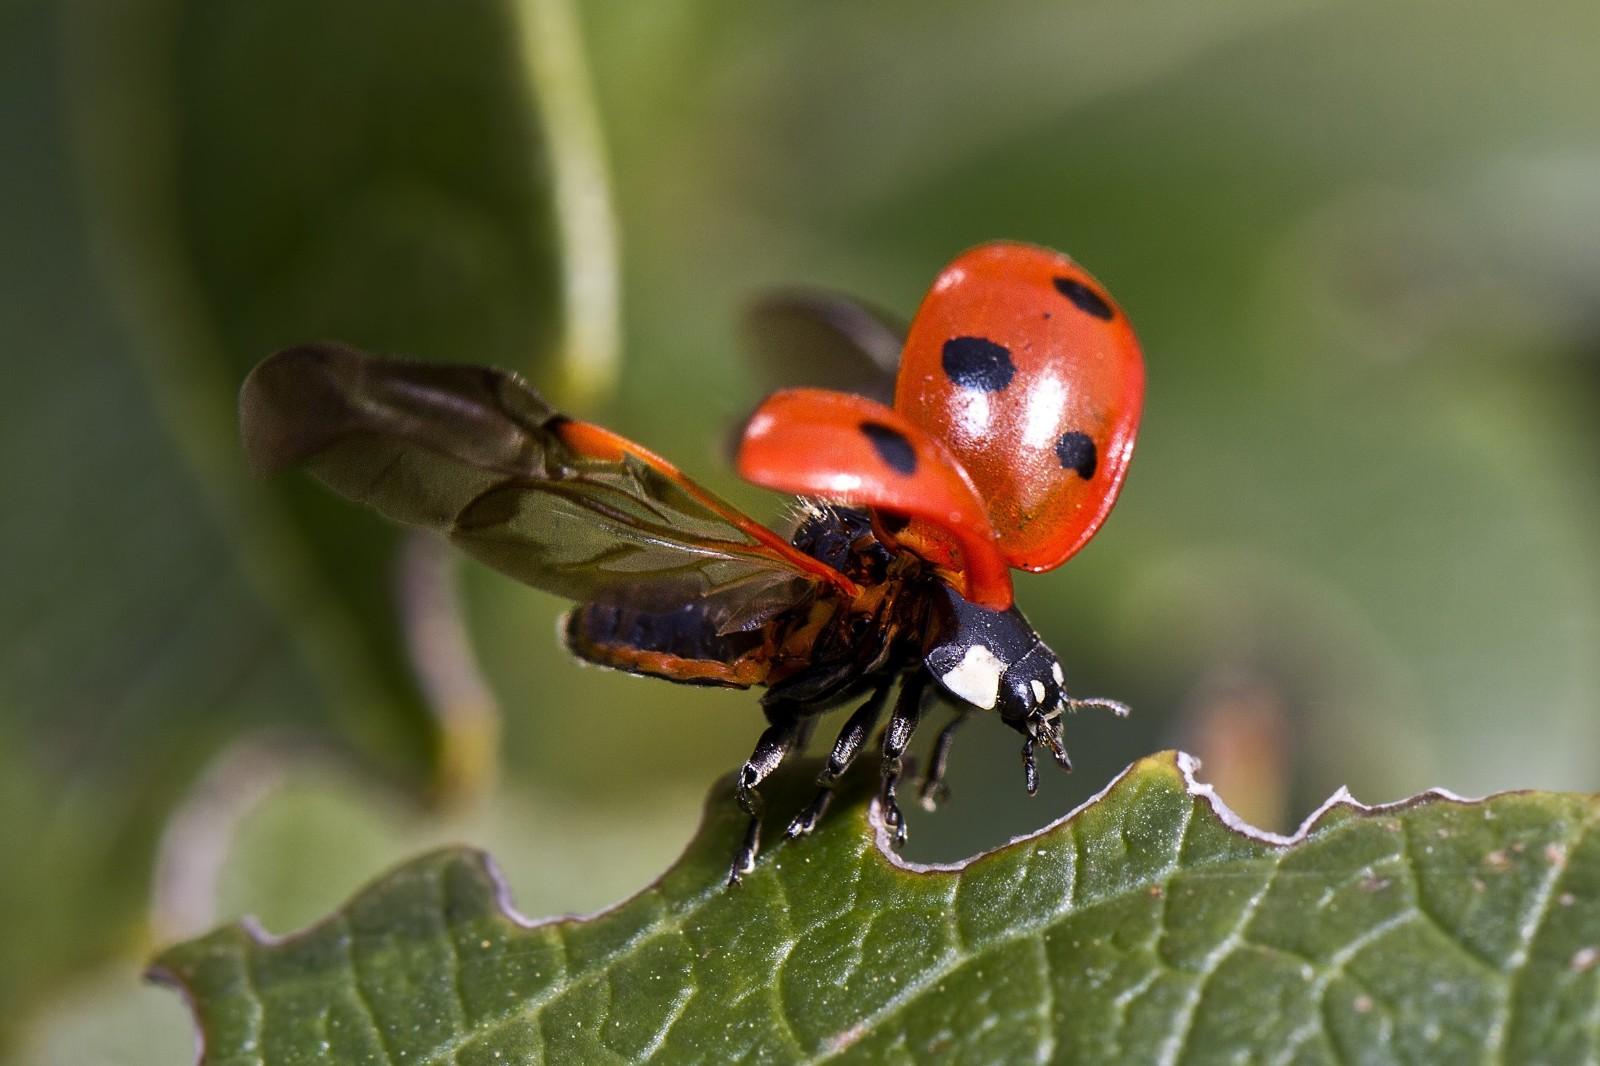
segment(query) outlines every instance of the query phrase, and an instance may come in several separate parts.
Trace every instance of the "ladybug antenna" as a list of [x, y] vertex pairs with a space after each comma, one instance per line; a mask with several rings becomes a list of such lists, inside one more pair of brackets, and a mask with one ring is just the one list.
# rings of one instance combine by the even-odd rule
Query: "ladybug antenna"
[[1110, 711], [1119, 718], [1124, 718], [1130, 716], [1131, 708], [1126, 704], [1115, 700], [1103, 698], [1067, 698], [1065, 704], [1067, 709], [1074, 712], [1084, 708], [1096, 708]]

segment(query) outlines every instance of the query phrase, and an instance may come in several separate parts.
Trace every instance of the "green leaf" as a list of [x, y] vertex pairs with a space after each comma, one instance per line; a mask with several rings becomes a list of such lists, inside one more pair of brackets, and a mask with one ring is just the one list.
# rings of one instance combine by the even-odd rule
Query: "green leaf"
[[[1193, 760], [1167, 752], [1135, 764], [1095, 800], [1041, 831], [955, 867], [911, 867], [886, 855], [873, 807], [859, 803], [824, 823], [814, 838], [773, 848], [741, 887], [723, 888], [727, 860], [744, 826], [725, 782], [714, 791], [704, 826], [679, 863], [632, 901], [592, 917], [530, 923], [511, 912], [506, 891], [486, 855], [457, 848], [430, 854], [386, 875], [323, 924], [281, 941], [240, 923], [165, 952], [152, 973], [183, 988], [198, 1015], [209, 1064], [374, 1062], [861, 1061], [1581, 1061], [1600, 1053], [1592, 1020], [1600, 1003], [1600, 852], [1596, 797], [1516, 792], [1472, 802], [1437, 792], [1370, 809], [1338, 793], [1293, 837], [1266, 836], [1243, 825], [1193, 775]], [[782, 779], [768, 808], [781, 811], [804, 795], [807, 779], [798, 772]]]
[[0, 483], [6, 487], [0, 533], [0, 827], [0, 1003], [0, 1057], [15, 1047], [37, 1002], [61, 989], [67, 975], [98, 966], [113, 952], [126, 957], [150, 942], [151, 857], [162, 838], [165, 817], [212, 754], [240, 734], [263, 727], [299, 734], [325, 725], [315, 689], [281, 626], [241, 577], [234, 551], [152, 406], [142, 376], [105, 304], [87, 249], [61, 97], [72, 76], [59, 47], [66, 4], [8, 4], [0, 36], [0, 139], [9, 149], [0, 176], [0, 228], [8, 246], [0, 261], [0, 387], [8, 412], [0, 422]]
[[[0, 881], [0, 1055], [12, 1047], [33, 1006], [70, 975], [211, 922], [148, 900], [166, 817], [212, 758], [249, 736], [333, 739], [412, 788], [480, 785], [494, 756], [492, 706], [435, 669], [424, 698], [406, 646], [424, 644], [440, 660], [460, 639], [429, 607], [449, 597], [440, 565], [406, 565], [407, 631], [394, 602], [397, 536], [300, 479], [253, 482], [240, 461], [234, 401], [245, 369], [288, 338], [377, 335], [409, 351], [478, 356], [532, 370], [567, 352], [560, 377], [603, 385], [608, 308], [583, 305], [599, 322], [577, 323], [572, 276], [595, 278], [595, 251], [549, 237], [571, 229], [544, 170], [569, 170], [575, 94], [582, 96], [581, 49], [561, 57], [561, 70], [534, 69], [533, 47], [562, 49], [561, 0], [468, 5], [282, 4], [23, 0], [0, 15], [0, 225], [8, 254], [0, 258], [0, 392], [9, 403], [0, 427], [0, 590], [0, 852], [17, 857]], [[606, 204], [605, 183], [590, 182], [588, 212]]]

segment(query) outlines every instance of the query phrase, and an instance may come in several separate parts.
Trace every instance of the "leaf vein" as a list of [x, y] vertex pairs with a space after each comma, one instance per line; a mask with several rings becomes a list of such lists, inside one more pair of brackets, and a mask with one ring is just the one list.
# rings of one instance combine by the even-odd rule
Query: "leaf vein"
[[447, 889], [442, 868], [434, 872], [433, 880], [437, 891], [438, 910], [441, 926], [440, 938], [444, 943], [449, 955], [449, 973], [451, 990], [459, 1018], [457, 1028], [457, 1039], [469, 1032], [471, 1025], [471, 1013], [468, 1008], [461, 983], [461, 974], [463, 962], [454, 937], [451, 933], [448, 917]]
[[1159, 1066], [1173, 1066], [1181, 1055], [1184, 1042], [1192, 1029], [1199, 1005], [1209, 981], [1229, 955], [1245, 942], [1245, 932], [1260, 905], [1271, 889], [1281, 868], [1281, 854], [1272, 865], [1261, 886], [1246, 902], [1229, 933], [1209, 952], [1201, 959], [1199, 974], [1195, 976], [1188, 993], [1180, 1006], [1174, 1028], [1162, 1045], [1157, 1060]]
[[254, 971], [255, 952], [253, 943], [246, 947], [241, 960], [241, 970], [250, 1001], [254, 1008], [251, 1013], [251, 1046], [255, 1049], [257, 1066], [265, 1066], [264, 1054], [261, 1050], [262, 1038], [265, 1026], [265, 1002], [261, 995]]
[[1054, 1021], [1055, 1013], [1055, 989], [1052, 970], [1045, 941], [1042, 936], [1031, 940], [1036, 949], [1039, 974], [1038, 982], [1041, 994], [1039, 1009], [1041, 1020], [1041, 1037], [1036, 1058], [1041, 1065], [1051, 1062], [1055, 1055], [1057, 1045]]
[[[1335, 978], [1343, 975], [1346, 967], [1358, 954], [1399, 927], [1420, 920], [1421, 916], [1413, 907], [1397, 912], [1377, 923], [1328, 956], [1326, 960], [1318, 964], [1320, 971], [1311, 986], [1312, 1001], [1311, 1014], [1306, 1023], [1291, 1033], [1279, 1055], [1274, 1060], [1274, 1066], [1285, 1066], [1292, 1061], [1296, 1052], [1313, 1036], [1326, 1031], [1316, 1023], [1319, 1017], [1325, 1017], [1326, 991]], [[1335, 1048], [1335, 1057], [1342, 1058], [1342, 1052]]]
[[1502, 973], [1496, 964], [1459, 938], [1438, 915], [1434, 913], [1426, 901], [1418, 871], [1420, 867], [1412, 842], [1409, 826], [1403, 826], [1400, 835], [1402, 842], [1407, 880], [1412, 889], [1413, 905], [1421, 916], [1463, 957], [1467, 959], [1492, 978], [1499, 979]]
[[396, 1056], [367, 992], [365, 985], [364, 972], [356, 947], [357, 935], [347, 915], [341, 912], [338, 916], [338, 921], [345, 935], [342, 940], [353, 978], [352, 984], [356, 1000], [369, 1022], [386, 1061], [391, 1064], [396, 1062]]
[[686, 1012], [689, 1003], [696, 994], [697, 989], [692, 983], [679, 990], [669, 1010], [669, 1014], [647, 1045], [641, 1061], [651, 1062], [664, 1046], [672, 1029]]
[[783, 905], [783, 925], [787, 935], [787, 947], [776, 961], [773, 980], [769, 984], [768, 988], [773, 1014], [779, 1023], [785, 1036], [792, 1045], [796, 1056], [803, 1054], [803, 1047], [789, 1015], [783, 994], [786, 967], [801, 936], [795, 929], [791, 903], [788, 897], [788, 890], [782, 879], [774, 877], [778, 895]]
[[[1043, 933], [1074, 912], [1075, 908], [1070, 903], [1031, 923], [1014, 926], [1004, 935], [988, 942], [979, 950], [969, 953], [951, 950], [933, 962], [930, 967], [904, 987], [899, 994], [863, 1018], [823, 1042], [823, 1052], [805, 1062], [813, 1064], [830, 1061], [849, 1046], [841, 1038], [845, 1032], [853, 1030], [873, 1031], [885, 1021], [906, 1007], [930, 987], [943, 980], [956, 968], [992, 955], [1016, 943]], [[1129, 891], [1147, 890], [1150, 885], [1160, 883], [1160, 878], [1153, 878], [1130, 887]]]
[[1529, 910], [1518, 927], [1518, 941], [1505, 960], [1503, 992], [1496, 1016], [1489, 1030], [1485, 1050], [1485, 1061], [1508, 1062], [1506, 1044], [1517, 993], [1531, 949], [1551, 911], [1551, 905], [1556, 896], [1555, 890], [1566, 871], [1570, 857], [1581, 845], [1592, 823], [1581, 822], [1564, 840], [1565, 849], [1559, 861], [1549, 861], [1545, 874], [1535, 889]]

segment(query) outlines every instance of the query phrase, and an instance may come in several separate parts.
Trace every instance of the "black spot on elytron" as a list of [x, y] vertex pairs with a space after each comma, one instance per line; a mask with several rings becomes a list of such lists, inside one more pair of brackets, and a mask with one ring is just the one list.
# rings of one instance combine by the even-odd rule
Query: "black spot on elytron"
[[1081, 310], [1095, 317], [1109, 321], [1114, 317], [1114, 311], [1105, 298], [1092, 288], [1077, 280], [1065, 277], [1055, 277], [1053, 281], [1055, 288]]
[[959, 387], [995, 393], [1007, 387], [1016, 372], [1007, 348], [981, 337], [963, 336], [946, 341], [942, 350], [942, 366], [947, 377]]
[[898, 430], [878, 422], [866, 421], [859, 426], [881, 459], [896, 472], [905, 475], [913, 475], [917, 466], [917, 458], [913, 447], [908, 439]]
[[1063, 469], [1075, 471], [1085, 480], [1092, 478], [1096, 470], [1098, 462], [1097, 448], [1094, 442], [1087, 434], [1077, 431], [1070, 431], [1061, 436], [1056, 445], [1056, 453]]

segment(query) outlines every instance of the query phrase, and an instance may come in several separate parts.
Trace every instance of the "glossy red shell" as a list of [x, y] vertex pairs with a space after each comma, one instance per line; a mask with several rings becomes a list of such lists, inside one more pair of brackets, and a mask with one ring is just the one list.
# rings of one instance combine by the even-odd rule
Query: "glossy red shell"
[[1002, 555], [1012, 567], [1035, 571], [1051, 570], [1075, 553], [1100, 527], [1114, 504], [1130, 463], [1142, 408], [1145, 377], [1141, 351], [1127, 319], [1098, 282], [1067, 256], [1035, 246], [997, 241], [965, 252], [940, 273], [912, 322], [899, 369], [894, 407], [945, 445], [966, 472], [984, 502]]
[[764, 487], [867, 506], [927, 523], [935, 536], [906, 545], [940, 568], [945, 577], [969, 600], [997, 610], [1012, 605], [1011, 577], [988, 521], [984, 502], [940, 442], [893, 409], [867, 397], [822, 389], [800, 388], [777, 392], [761, 403], [746, 425], [736, 463], [741, 477]]

